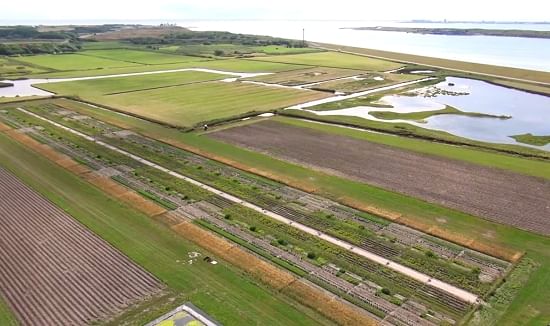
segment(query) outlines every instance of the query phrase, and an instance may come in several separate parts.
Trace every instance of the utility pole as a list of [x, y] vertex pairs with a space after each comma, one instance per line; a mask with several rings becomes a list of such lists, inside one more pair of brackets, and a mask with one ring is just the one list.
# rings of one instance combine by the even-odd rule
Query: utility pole
[[305, 28], [303, 28], [303, 42], [302, 46], [305, 47]]

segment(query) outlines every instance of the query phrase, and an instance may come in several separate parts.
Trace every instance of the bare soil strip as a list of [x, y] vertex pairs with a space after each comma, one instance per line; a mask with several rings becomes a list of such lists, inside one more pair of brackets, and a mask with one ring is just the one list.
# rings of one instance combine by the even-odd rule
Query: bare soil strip
[[22, 183], [4, 169], [0, 169], [0, 291], [18, 318], [22, 325], [83, 325], [110, 318], [126, 308], [159, 292], [163, 287], [161, 283], [122, 254], [81, 225], [68, 215]]
[[350, 178], [462, 211], [494, 221], [550, 236], [550, 181], [462, 162], [420, 154], [369, 142], [292, 126], [272, 121], [264, 121], [258, 123], [221, 131], [210, 135], [214, 138], [338, 175]]

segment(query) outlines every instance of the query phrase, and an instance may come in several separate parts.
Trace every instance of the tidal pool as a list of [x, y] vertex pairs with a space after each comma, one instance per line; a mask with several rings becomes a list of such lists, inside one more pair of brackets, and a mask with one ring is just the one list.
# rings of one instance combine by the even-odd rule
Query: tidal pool
[[[550, 151], [550, 144], [545, 146], [532, 146], [516, 142], [511, 136], [529, 133], [539, 136], [550, 135], [550, 97], [526, 92], [495, 85], [481, 81], [463, 78], [449, 77], [446, 81], [434, 86], [430, 89], [424, 88], [416, 90], [414, 94], [385, 96], [381, 99], [381, 103], [393, 106], [393, 108], [383, 108], [367, 106], [363, 106], [337, 110], [323, 111], [309, 111], [319, 115], [335, 115], [354, 116], [377, 121], [396, 122], [404, 122], [428, 129], [444, 131], [462, 137], [474, 140], [496, 143], [519, 144]], [[481, 117], [472, 117], [457, 115], [439, 115], [428, 118], [423, 123], [409, 120], [382, 120], [369, 115], [370, 111], [387, 111], [403, 113], [428, 111], [441, 109], [448, 105], [465, 112], [483, 113], [498, 116], [509, 116], [511, 119], [504, 119]]]

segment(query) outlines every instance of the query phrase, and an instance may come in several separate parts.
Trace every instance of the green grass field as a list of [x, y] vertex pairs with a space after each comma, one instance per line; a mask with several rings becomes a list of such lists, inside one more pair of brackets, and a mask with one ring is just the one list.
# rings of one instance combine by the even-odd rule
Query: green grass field
[[21, 57], [17, 59], [18, 61], [50, 69], [62, 71], [71, 70], [89, 70], [122, 67], [134, 66], [138, 64], [108, 59], [76, 54], [61, 54], [57, 55], [41, 55]]
[[544, 146], [548, 144], [550, 144], [550, 135], [548, 136], [538, 136], [527, 133], [529, 134], [525, 134], [512, 136], [516, 141], [527, 144], [538, 146]]
[[227, 75], [223, 75], [204, 72], [192, 71], [185, 71], [183, 72], [176, 72], [146, 75], [86, 80], [67, 82], [53, 83], [38, 85], [40, 87], [59, 94], [75, 94], [84, 97], [94, 97], [114, 93], [136, 91], [154, 88], [158, 88], [199, 82], [210, 81], [230, 77]]
[[438, 110], [427, 111], [413, 112], [403, 113], [387, 111], [370, 111], [369, 114], [379, 119], [388, 120], [395, 120], [399, 119], [406, 120], [412, 120], [421, 121], [433, 116], [442, 115], [457, 115], [474, 117], [497, 118], [504, 119], [504, 116], [499, 116], [487, 114], [472, 112], [466, 112], [462, 111], [448, 105], [446, 108]]
[[[257, 285], [249, 278], [225, 263], [214, 266], [199, 261], [191, 265], [187, 264], [189, 251], [206, 252], [177, 235], [166, 227], [122, 204], [82, 180], [9, 139], [4, 135], [0, 135], [0, 161], [2, 165], [61, 208], [67, 211], [80, 222], [152, 273], [167, 285], [173, 297], [177, 297], [179, 301], [170, 303], [168, 309], [185, 301], [190, 301], [225, 325], [254, 325], [259, 324], [280, 325], [310, 325], [327, 324], [324, 319], [306, 308], [296, 308], [292, 300], [277, 293], [271, 292]], [[165, 312], [154, 307], [164, 307], [158, 302], [145, 313], [138, 306], [140, 320], [128, 319], [130, 324], [143, 324]], [[10, 321], [9, 313], [0, 307], [0, 321]]]
[[[199, 123], [228, 118], [248, 113], [257, 112], [259, 113], [325, 97], [324, 93], [308, 91], [261, 86], [252, 84], [216, 82], [194, 84], [104, 96], [104, 92], [109, 89], [110, 80], [106, 79], [63, 83], [65, 84], [43, 84], [45, 89], [68, 95], [77, 95], [86, 100], [116, 108], [120, 110], [172, 125], [184, 127], [192, 127]], [[145, 86], [149, 83], [147, 77], [156, 80], [159, 75], [152, 75], [148, 76], [139, 76], [140, 80]], [[125, 84], [140, 85], [129, 81]], [[127, 77], [130, 79], [139, 77]], [[86, 87], [82, 87], [84, 82]]]
[[318, 82], [357, 75], [364, 73], [363, 71], [346, 69], [319, 67], [309, 68], [289, 71], [287, 72], [281, 72], [274, 74], [254, 77], [249, 79], [251, 80], [269, 83], [280, 84], [290, 86], [300, 85], [302, 84]]
[[16, 318], [12, 313], [7, 304], [3, 301], [1, 297], [0, 298], [0, 325], [10, 326], [14, 326], [18, 325], [17, 319]]
[[289, 55], [283, 55], [253, 58], [253, 60], [258, 60], [294, 64], [329, 67], [352, 69], [374, 71], [386, 71], [399, 68], [404, 65], [398, 63], [370, 58], [334, 52], [322, 52], [318, 53]]
[[[53, 72], [31, 74], [25, 76], [35, 78], [59, 78], [82, 77], [132, 73], [139, 72], [171, 70], [185, 68], [202, 68], [226, 71], [235, 72], [275, 72], [299, 69], [304, 68], [302, 66], [278, 63], [254, 61], [235, 59], [218, 59], [220, 60], [199, 61], [168, 64], [156, 65], [141, 65], [137, 64], [129, 66], [114, 68], [108, 68], [88, 70], [57, 71]], [[129, 65], [128, 63], [122, 63]]]
[[145, 64], [165, 64], [185, 62], [191, 62], [205, 60], [205, 58], [196, 57], [180, 55], [176, 55], [157, 52], [141, 50], [119, 49], [113, 49], [111, 50], [94, 50], [86, 51], [79, 53], [83, 55], [112, 60], [130, 63]]
[[228, 71], [239, 72], [273, 72], [271, 73], [294, 70], [303, 68], [303, 66], [291, 64], [280, 63], [270, 62], [256, 61], [241, 59], [222, 59], [218, 60], [214, 60], [205, 62], [195, 65], [198, 67]]
[[[367, 90], [385, 86], [419, 79], [424, 77], [418, 75], [396, 74], [388, 74], [390, 73], [382, 74], [377, 73], [373, 74], [367, 74], [362, 76], [363, 80], [343, 79], [345, 80], [328, 81], [314, 86], [315, 88], [329, 90], [337, 92], [351, 93], [360, 92]], [[376, 80], [375, 77], [382, 77], [384, 80]]]

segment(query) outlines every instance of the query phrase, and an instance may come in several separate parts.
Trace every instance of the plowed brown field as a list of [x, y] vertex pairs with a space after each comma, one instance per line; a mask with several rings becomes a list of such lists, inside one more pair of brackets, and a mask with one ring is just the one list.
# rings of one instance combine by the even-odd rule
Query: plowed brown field
[[151, 275], [133, 263], [128, 258], [92, 233], [58, 208], [22, 183], [4, 169], [0, 168], [0, 292], [19, 320], [22, 325], [84, 325], [107, 319], [119, 313], [129, 306], [154, 294], [161, 290], [162, 284]]
[[211, 137], [301, 164], [421, 199], [492, 220], [550, 236], [550, 181], [505, 171], [438, 157], [425, 155], [388, 146], [351, 138], [288, 125], [272, 121], [265, 121], [257, 123], [220, 131], [211, 135]]

